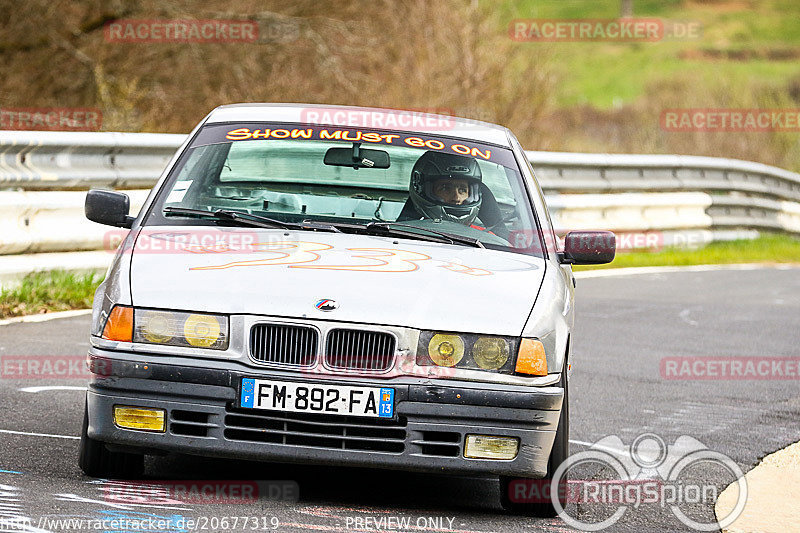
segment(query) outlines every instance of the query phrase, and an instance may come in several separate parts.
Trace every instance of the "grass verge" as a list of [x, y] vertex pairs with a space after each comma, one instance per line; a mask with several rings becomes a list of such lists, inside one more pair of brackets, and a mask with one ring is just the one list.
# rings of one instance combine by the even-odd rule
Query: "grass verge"
[[[712, 93], [714, 87], [725, 87], [728, 80], [735, 80], [734, 87], [740, 86], [742, 77], [779, 87], [798, 74], [798, 62], [790, 57], [770, 57], [770, 51], [796, 52], [800, 43], [800, 4], [795, 0], [761, 0], [757, 2], [730, 0], [703, 1], [677, 0], [634, 0], [634, 17], [657, 18], [699, 28], [695, 35], [684, 38], [667, 36], [658, 42], [593, 42], [517, 43], [532, 53], [547, 46], [553, 55], [563, 80], [555, 99], [561, 107], [588, 104], [600, 109], [611, 109], [622, 103], [629, 103], [646, 94], [653, 84], [658, 85], [680, 73], [695, 77], [696, 92], [684, 96], [689, 107], [734, 107], [732, 102], [718, 101], [715, 105], [703, 101], [705, 96]], [[594, 0], [580, 0], [544, 2], [540, 0], [521, 0], [494, 5], [490, 2], [483, 3], [499, 11], [500, 20], [507, 23], [514, 19], [612, 19], [620, 16], [620, 2], [598, 2]], [[753, 57], [728, 58], [725, 52], [748, 51]], [[702, 54], [708, 51], [724, 52], [719, 58]], [[710, 69], [714, 74], [709, 77], [701, 75]], [[662, 102], [664, 107], [678, 107]]]
[[718, 264], [753, 263], [800, 263], [800, 239], [781, 235], [765, 235], [753, 240], [739, 240], [723, 242], [715, 242], [696, 250], [681, 248], [668, 248], [658, 251], [635, 251], [618, 253], [614, 261], [608, 265], [576, 266], [575, 271], [609, 268]]
[[92, 273], [80, 274], [61, 271], [30, 273], [17, 285], [0, 290], [0, 318], [6, 318], [27, 315], [76, 309], [90, 308], [96, 288], [102, 282], [103, 278], [102, 274]]

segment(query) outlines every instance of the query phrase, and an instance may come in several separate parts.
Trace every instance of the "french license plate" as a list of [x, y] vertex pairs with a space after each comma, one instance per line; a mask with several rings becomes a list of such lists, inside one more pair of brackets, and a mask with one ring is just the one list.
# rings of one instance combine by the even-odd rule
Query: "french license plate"
[[242, 378], [240, 407], [247, 408], [295, 412], [309, 412], [369, 417], [391, 418], [394, 414], [394, 388], [344, 386], [313, 383], [299, 383], [248, 378]]

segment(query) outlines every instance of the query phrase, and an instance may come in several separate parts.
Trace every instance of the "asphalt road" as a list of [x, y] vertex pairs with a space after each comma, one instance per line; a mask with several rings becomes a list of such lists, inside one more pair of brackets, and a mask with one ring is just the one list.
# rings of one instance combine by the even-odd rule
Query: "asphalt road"
[[[761, 457], [800, 439], [800, 388], [797, 380], [760, 379], [712, 380], [664, 379], [661, 369], [662, 358], [714, 356], [728, 358], [800, 356], [800, 269], [743, 271], [681, 272], [578, 280], [571, 393], [571, 453], [576, 454], [606, 436], [617, 436], [627, 446], [644, 432], [658, 435], [668, 446], [686, 435], [731, 458], [744, 472], [756, 465]], [[90, 529], [96, 519], [164, 517], [171, 522], [167, 527], [151, 521], [145, 531], [209, 531], [225, 529], [216, 521], [225, 516], [232, 531], [234, 517], [240, 517], [236, 531], [256, 531], [251, 517], [259, 517], [258, 530], [300, 531], [432, 531], [571, 531], [559, 518], [543, 520], [505, 514], [497, 505], [499, 488], [495, 481], [366, 470], [270, 465], [186, 457], [148, 458], [149, 479], [294, 480], [299, 485], [299, 502], [262, 501], [235, 505], [159, 504], [109, 498], [109, 483], [85, 477], [78, 468], [76, 458], [83, 403], [83, 379], [17, 379], [5, 376], [0, 381], [0, 520], [14, 516], [31, 518], [29, 527], [0, 527], [0, 531], [79, 531], [76, 527], [49, 525], [42, 518], [84, 518], [83, 531], [132, 531], [124, 528]], [[85, 355], [90, 317], [83, 316], [38, 323], [0, 326], [0, 355], [3, 359], [27, 355], [80, 356]], [[629, 509], [609, 531], [692, 531], [656, 502]], [[567, 508], [580, 519], [596, 519], [614, 507], [572, 505]], [[694, 474], [722, 487], [730, 478], [712, 465]], [[711, 505], [698, 505], [690, 510], [697, 519], [711, 516]], [[194, 529], [179, 521], [182, 516], [198, 518]], [[61, 390], [20, 390], [40, 386], [69, 387]], [[624, 447], [610, 453], [623, 455]]]

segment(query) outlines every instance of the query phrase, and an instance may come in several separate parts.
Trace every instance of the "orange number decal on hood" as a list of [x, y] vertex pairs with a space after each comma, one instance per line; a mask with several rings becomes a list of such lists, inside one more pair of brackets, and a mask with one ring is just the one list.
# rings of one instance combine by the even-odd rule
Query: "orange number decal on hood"
[[397, 250], [374, 248], [349, 248], [348, 250], [354, 252], [364, 252], [364, 254], [353, 254], [353, 257], [368, 259], [377, 262], [377, 264], [367, 265], [308, 265], [294, 266], [294, 268], [324, 269], [335, 270], [343, 270], [367, 272], [408, 272], [416, 270], [419, 268], [415, 261], [430, 260], [430, 256], [420, 253], [403, 250]]
[[[290, 268], [296, 268], [366, 272], [379, 272], [388, 273], [411, 272], [419, 269], [418, 261], [432, 260], [428, 255], [412, 251], [375, 248], [348, 248], [348, 252], [355, 252], [349, 257], [370, 260], [372, 264], [329, 265], [312, 264], [320, 259], [320, 252], [334, 248], [331, 245], [302, 241], [292, 242], [255, 243], [253, 247], [260, 251], [278, 254], [278, 256], [247, 261], [236, 261], [220, 265], [192, 267], [189, 270], [210, 270], [254, 266], [286, 265]], [[450, 262], [438, 266], [457, 273], [475, 276], [492, 275], [491, 271]]]
[[316, 252], [330, 249], [333, 247], [327, 244], [299, 241], [301, 242], [288, 242], [256, 243], [252, 247], [268, 252], [274, 252], [281, 255], [269, 258], [246, 261], [238, 261], [216, 266], [193, 267], [189, 270], [205, 270], [222, 269], [234, 267], [247, 266], [290, 265], [313, 262], [319, 259], [320, 255]]
[[439, 265], [443, 268], [459, 273], [476, 276], [491, 275], [493, 272], [483, 269], [470, 267], [462, 264], [451, 262], [445, 263], [447, 264]]

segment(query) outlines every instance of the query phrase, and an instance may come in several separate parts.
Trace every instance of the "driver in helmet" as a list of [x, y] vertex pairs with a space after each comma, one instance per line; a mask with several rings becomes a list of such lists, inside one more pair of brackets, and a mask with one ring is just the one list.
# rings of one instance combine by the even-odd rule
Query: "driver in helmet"
[[469, 226], [475, 221], [481, 206], [481, 172], [477, 161], [470, 157], [427, 150], [416, 162], [413, 168], [409, 190], [412, 203], [420, 217], [455, 222]]

